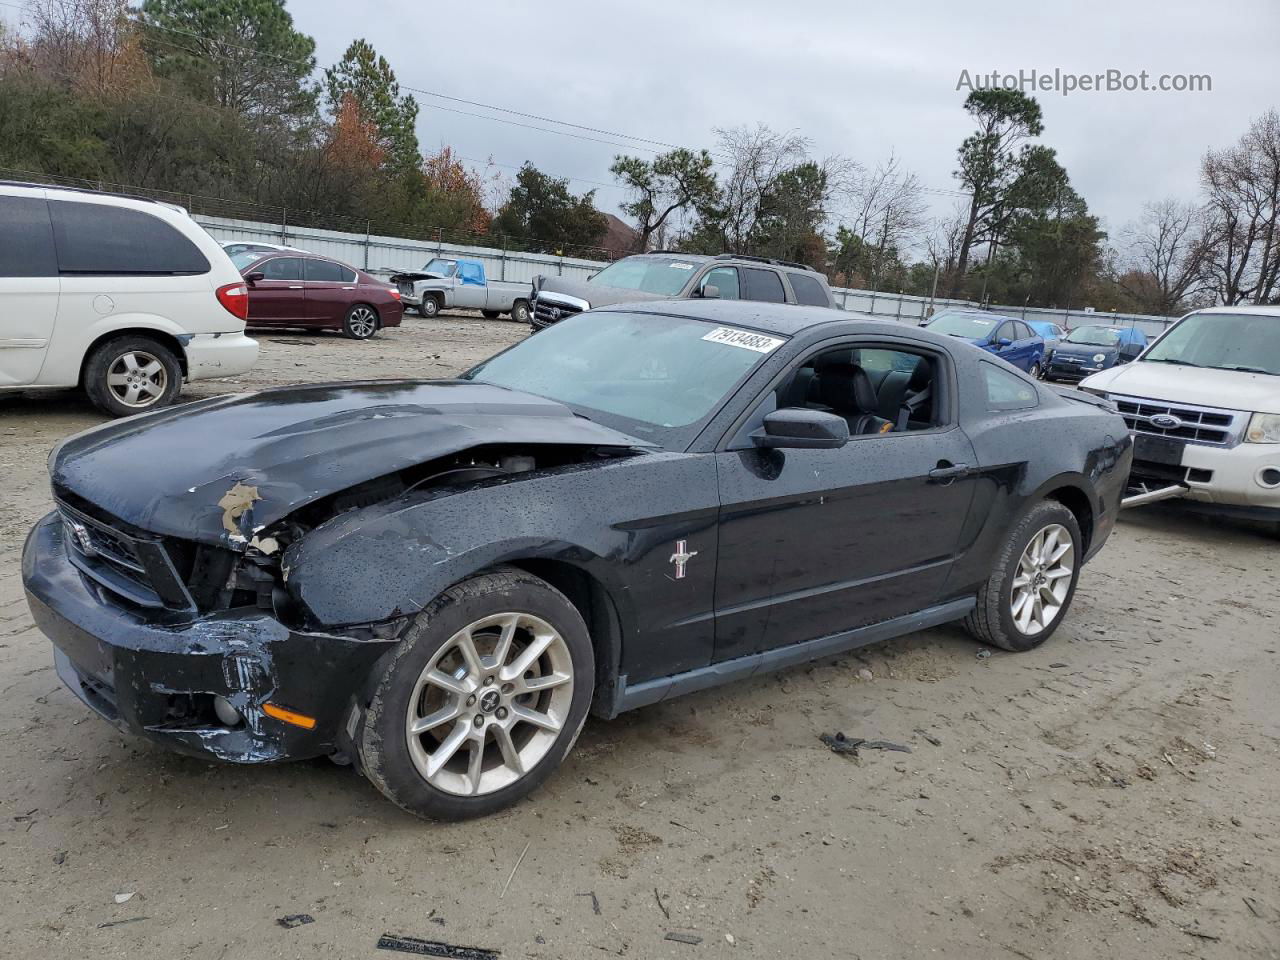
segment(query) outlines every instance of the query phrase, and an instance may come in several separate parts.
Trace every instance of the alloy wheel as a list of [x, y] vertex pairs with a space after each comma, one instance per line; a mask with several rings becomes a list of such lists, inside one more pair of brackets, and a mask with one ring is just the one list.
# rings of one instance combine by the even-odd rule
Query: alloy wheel
[[367, 339], [375, 333], [377, 328], [377, 317], [371, 308], [364, 306], [357, 306], [350, 311], [348, 324], [353, 336], [359, 339]]
[[1012, 583], [1010, 610], [1015, 627], [1024, 635], [1034, 636], [1048, 628], [1060, 614], [1069, 594], [1074, 570], [1075, 548], [1070, 532], [1060, 524], [1050, 524], [1035, 534], [1024, 550]]
[[564, 637], [546, 621], [526, 613], [504, 612], [477, 620], [450, 637], [420, 673], [409, 701], [405, 728], [410, 757], [419, 774], [434, 787], [449, 794], [469, 796], [486, 795], [516, 782], [546, 757], [568, 719], [573, 697], [573, 659]]
[[141, 409], [152, 405], [163, 396], [168, 385], [168, 372], [159, 359], [150, 353], [133, 349], [116, 358], [108, 369], [106, 380], [108, 388], [118, 401], [127, 407]]

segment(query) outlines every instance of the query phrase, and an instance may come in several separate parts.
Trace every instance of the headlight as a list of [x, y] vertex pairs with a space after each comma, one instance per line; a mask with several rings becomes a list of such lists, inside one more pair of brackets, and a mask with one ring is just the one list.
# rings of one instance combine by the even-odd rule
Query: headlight
[[1107, 355], [1103, 353], [1098, 353], [1093, 356], [1093, 362], [1097, 363], [1101, 363], [1105, 361]]
[[1245, 434], [1245, 441], [1257, 443], [1280, 443], [1280, 414], [1254, 413], [1251, 418]]
[[1108, 399], [1108, 394], [1103, 390], [1095, 388], [1092, 388], [1085, 386], [1078, 387], [1081, 391], [1104, 399]]

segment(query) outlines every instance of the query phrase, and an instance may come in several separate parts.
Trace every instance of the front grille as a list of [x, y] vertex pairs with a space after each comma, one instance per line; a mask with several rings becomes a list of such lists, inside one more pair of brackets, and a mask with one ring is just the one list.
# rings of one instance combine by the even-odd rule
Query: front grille
[[1247, 415], [1239, 412], [1145, 399], [1112, 395], [1112, 399], [1132, 432], [1207, 445], [1229, 446], [1239, 442]]
[[63, 524], [68, 557], [79, 570], [105, 590], [135, 606], [185, 611], [193, 608], [192, 599], [164, 539], [139, 533], [73, 495], [60, 491], [55, 500]]
[[535, 300], [533, 313], [535, 322], [541, 326], [546, 326], [557, 322], [569, 316], [582, 312], [581, 307], [561, 302], [553, 302], [540, 296]]

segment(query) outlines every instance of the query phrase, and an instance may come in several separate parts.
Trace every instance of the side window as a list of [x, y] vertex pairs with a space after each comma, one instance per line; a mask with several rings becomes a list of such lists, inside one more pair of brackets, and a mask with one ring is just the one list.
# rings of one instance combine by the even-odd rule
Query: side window
[[741, 272], [744, 276], [746, 289], [745, 296], [746, 300], [780, 303], [785, 303], [785, 292], [780, 278], [775, 271], [753, 268], [743, 268]]
[[721, 299], [734, 300], [741, 299], [741, 295], [738, 270], [733, 267], [716, 267], [705, 274], [699, 285], [699, 291], [709, 285], [713, 285], [717, 287]]
[[775, 390], [776, 408], [798, 407], [835, 413], [848, 421], [852, 436], [924, 430], [938, 426], [939, 397], [936, 385], [939, 363], [936, 356], [884, 347], [850, 349], [844, 347], [826, 350], [803, 361]]
[[1012, 322], [1006, 321], [999, 326], [993, 338], [996, 343], [1003, 339], [1007, 339], [1012, 341], [1017, 339], [1017, 334]]
[[458, 268], [461, 281], [465, 284], [483, 285], [484, 281], [483, 271], [480, 264], [470, 263], [461, 263]]
[[0, 277], [50, 277], [59, 275], [47, 202], [44, 198], [0, 196]]
[[993, 411], [1009, 411], [1038, 407], [1038, 395], [1034, 387], [1014, 374], [983, 361], [980, 365], [986, 394], [987, 409]]
[[278, 257], [266, 261], [257, 268], [264, 274], [264, 279], [278, 281], [301, 281], [303, 277], [303, 259], [294, 257]]
[[1018, 333], [1018, 339], [1024, 340], [1033, 338], [1037, 335], [1028, 325], [1022, 322], [1018, 322], [1016, 326]]
[[798, 273], [788, 273], [788, 278], [798, 303], [805, 305], [824, 307], [831, 306], [826, 290], [822, 284], [815, 276]]
[[352, 283], [355, 279], [354, 272], [340, 264], [332, 261], [317, 259], [304, 259], [305, 280], [316, 281], [346, 283]]
[[140, 210], [104, 204], [51, 200], [49, 205], [59, 266], [61, 273], [96, 275], [189, 275], [208, 273], [210, 264], [198, 248], [179, 231], [159, 218]]

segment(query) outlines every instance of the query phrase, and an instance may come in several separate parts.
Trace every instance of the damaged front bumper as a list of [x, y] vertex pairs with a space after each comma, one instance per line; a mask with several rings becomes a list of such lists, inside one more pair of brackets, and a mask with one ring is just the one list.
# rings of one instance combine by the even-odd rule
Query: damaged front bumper
[[[116, 727], [182, 753], [240, 763], [255, 763], [329, 755], [345, 748], [344, 728], [359, 690], [379, 657], [395, 645], [395, 640], [369, 640], [290, 629], [267, 612], [256, 608], [231, 609], [183, 623], [159, 622], [145, 611], [128, 608], [78, 571], [69, 561], [61, 518], [54, 512], [35, 525], [24, 547], [21, 571], [34, 624], [52, 641], [58, 676], [80, 700]], [[264, 713], [269, 704], [315, 720], [308, 729]], [[234, 708], [239, 717], [230, 725], [219, 717], [218, 697]]]

